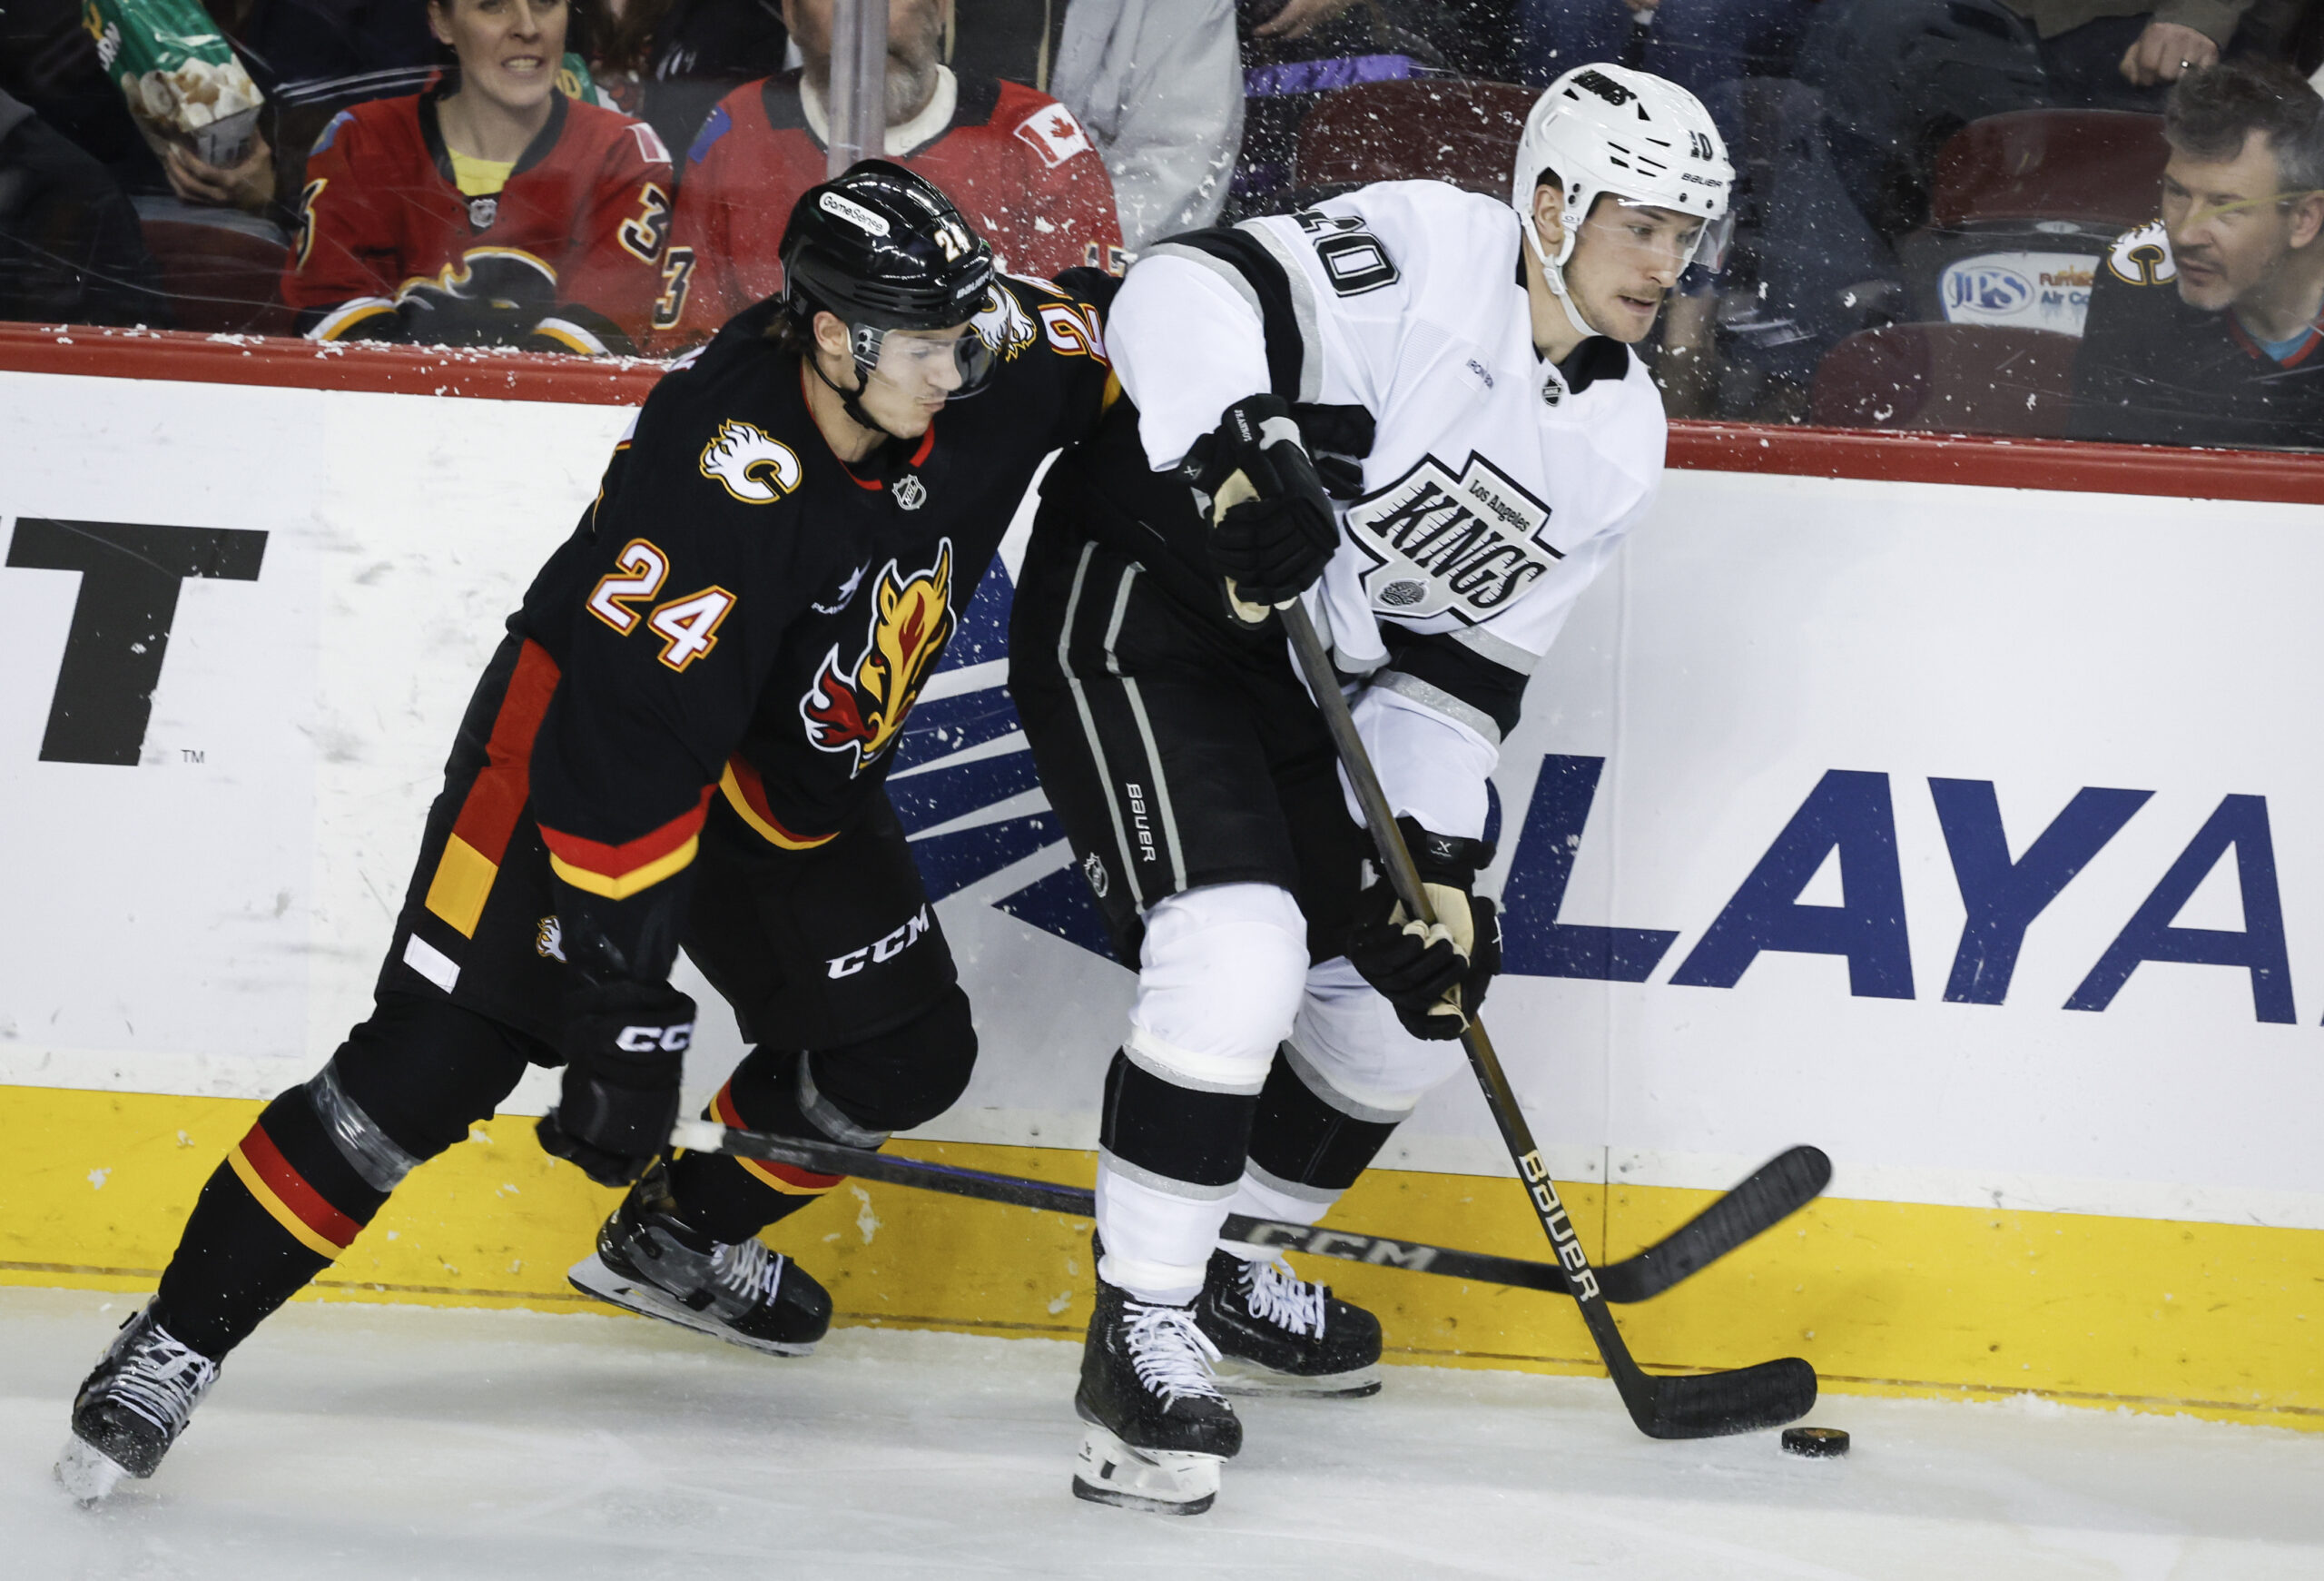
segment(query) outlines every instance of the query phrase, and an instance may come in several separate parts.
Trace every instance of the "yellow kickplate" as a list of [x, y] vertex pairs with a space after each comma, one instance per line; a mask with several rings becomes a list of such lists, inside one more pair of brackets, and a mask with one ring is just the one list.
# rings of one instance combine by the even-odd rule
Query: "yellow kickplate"
[[[2070, 1403], [2190, 1413], [2324, 1431], [2324, 1231], [1826, 1200], [1657, 1300], [1615, 1310], [1631, 1346], [1649, 1368], [1693, 1370], [1798, 1354], [1815, 1364], [1828, 1391], [1975, 1398], [2031, 1392]], [[0, 1283], [151, 1289], [202, 1184], [261, 1107], [257, 1102], [0, 1087], [0, 1143], [15, 1171], [10, 1214], [0, 1218]], [[842, 1322], [1077, 1339], [1089, 1319], [1089, 1221], [850, 1180], [768, 1236], [832, 1289]], [[538, 1151], [530, 1119], [502, 1115], [414, 1174], [312, 1292], [320, 1298], [569, 1309], [593, 1306], [564, 1282], [618, 1196]], [[1380, 1313], [1393, 1361], [1582, 1374], [1600, 1370], [1575, 1309], [1563, 1298], [1305, 1258], [1300, 1270]], [[1540, 1230], [1513, 1180], [1382, 1170], [1365, 1176], [1332, 1220], [1408, 1238], [1521, 1256], [1542, 1256]], [[1627, 1256], [1676, 1228], [1711, 1198], [1708, 1191], [1574, 1183], [1561, 1190], [1591, 1257]], [[909, 1142], [898, 1151], [970, 1167], [1079, 1184], [1093, 1178], [1092, 1155], [1066, 1150]]]

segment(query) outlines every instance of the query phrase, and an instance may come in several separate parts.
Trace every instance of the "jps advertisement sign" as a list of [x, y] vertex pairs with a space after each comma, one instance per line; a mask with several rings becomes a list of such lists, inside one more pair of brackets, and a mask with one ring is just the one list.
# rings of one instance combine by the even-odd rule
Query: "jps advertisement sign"
[[2004, 252], [1956, 260], [1945, 267], [1939, 280], [1939, 301], [1947, 322], [2008, 325], [2080, 335], [2085, 323], [2095, 267], [2102, 262], [2097, 256], [2079, 253]]

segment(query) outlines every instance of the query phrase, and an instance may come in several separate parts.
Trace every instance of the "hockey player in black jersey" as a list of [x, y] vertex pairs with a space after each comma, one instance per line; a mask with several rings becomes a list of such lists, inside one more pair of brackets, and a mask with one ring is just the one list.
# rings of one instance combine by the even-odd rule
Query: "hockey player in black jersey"
[[696, 1007], [667, 980], [681, 944], [733, 1008], [753, 1047], [710, 1105], [724, 1123], [869, 1148], [944, 1111], [965, 1088], [977, 1051], [968, 1004], [883, 784], [901, 726], [943, 652], [1042, 456], [1093, 428], [1108, 381], [1098, 310], [1112, 281], [1074, 271], [1059, 287], [996, 275], [990, 251], [936, 188], [900, 167], [872, 160], [800, 198], [784, 241], [785, 294], [745, 311], [659, 383], [611, 460], [597, 499], [537, 577], [462, 721], [370, 1014], [313, 1080], [276, 1098], [205, 1186], [153, 1301], [132, 1319], [80, 1390], [60, 1476], [84, 1500], [154, 1469], [234, 1346], [348, 1246], [409, 1171], [491, 1114], [531, 1063], [564, 1066], [560, 1102], [539, 1124], [541, 1144], [605, 1184], [631, 1186], [572, 1280], [602, 1299], [773, 1354], [809, 1351], [831, 1321], [826, 1291], [756, 1234], [839, 1183], [834, 1176], [700, 1153], [664, 1160]]
[[[1315, 1223], [1360, 1175], [1426, 1092], [1462, 1064], [1457, 1038], [1500, 963], [1495, 911], [1476, 886], [1489, 863], [1486, 783], [1533, 667], [1659, 488], [1666, 430], [1658, 392], [1632, 354], [1688, 263], [1715, 256], [1732, 175], [1712, 121], [1694, 97], [1659, 78], [1604, 64], [1566, 73], [1529, 115], [1508, 203], [1428, 182], [1379, 183], [1294, 213], [1182, 236], [1151, 248], [1130, 271], [1108, 317], [1108, 346], [1129, 398], [1049, 474], [1015, 603], [1010, 679], [1044, 784], [1139, 987], [1101, 1107], [1097, 1304], [1076, 1403], [1089, 1426], [1074, 1486], [1082, 1497], [1188, 1514], [1210, 1504], [1242, 1430], [1220, 1387], [1368, 1394], [1383, 1344], [1377, 1320], [1251, 1249], [1216, 1245], [1226, 1212]], [[1267, 606], [1301, 597], [1324, 638], [1442, 923], [1410, 924], [1377, 876], [1327, 733]]]

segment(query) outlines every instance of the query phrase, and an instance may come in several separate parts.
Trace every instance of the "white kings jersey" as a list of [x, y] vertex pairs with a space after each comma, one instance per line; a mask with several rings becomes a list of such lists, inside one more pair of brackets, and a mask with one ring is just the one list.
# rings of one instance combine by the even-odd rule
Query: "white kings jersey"
[[1520, 263], [1521, 223], [1506, 203], [1428, 181], [1374, 184], [1295, 215], [1264, 218], [1157, 245], [1132, 268], [1108, 317], [1108, 350], [1140, 418], [1139, 439], [1157, 470], [1175, 465], [1234, 401], [1270, 389], [1296, 401], [1364, 407], [1377, 424], [1360, 499], [1341, 504], [1342, 545], [1306, 601], [1342, 674], [1366, 676], [1354, 709], [1393, 808], [1441, 834], [1479, 836], [1487, 819], [1485, 786], [1528, 674], [1659, 489], [1668, 432], [1659, 397], [1644, 368], [1620, 343], [1593, 336], [1560, 366], [1536, 356]]

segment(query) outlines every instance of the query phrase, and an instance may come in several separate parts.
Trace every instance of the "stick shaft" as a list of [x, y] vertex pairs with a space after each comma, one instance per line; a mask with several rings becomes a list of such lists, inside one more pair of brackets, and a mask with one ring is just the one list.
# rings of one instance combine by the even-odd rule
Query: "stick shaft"
[[[683, 1121], [673, 1131], [672, 1146], [789, 1163], [801, 1168], [1084, 1218], [1094, 1217], [1093, 1191], [788, 1137], [725, 1128], [710, 1122]], [[1386, 1237], [1354, 1230], [1328, 1229], [1244, 1215], [1230, 1215], [1222, 1226], [1221, 1240], [1468, 1280], [1568, 1294], [1567, 1280], [1558, 1265]]]
[[[1817, 1149], [1796, 1147], [1778, 1156], [1669, 1236], [1626, 1260], [1597, 1270], [1606, 1300], [1628, 1305], [1657, 1297], [1811, 1201], [1829, 1181], [1830, 1163]], [[1088, 1219], [1094, 1215], [1094, 1194], [1088, 1189], [984, 1171], [832, 1143], [727, 1128], [711, 1122], [682, 1122], [674, 1130], [673, 1147], [783, 1162], [805, 1169]], [[1221, 1229], [1222, 1240], [1483, 1283], [1570, 1295], [1571, 1286], [1560, 1264], [1407, 1240], [1364, 1231], [1230, 1214]]]
[[[1462, 1042], [1538, 1220], [1566, 1271], [1573, 1296], [1609, 1369], [1634, 1417], [1651, 1411], [1651, 1383], [1638, 1367], [1604, 1303], [1600, 1285], [1548, 1171], [1483, 1026], [1473, 1015], [1462, 1035]], [[1278, 608], [1297, 664], [1327, 725], [1375, 845], [1383, 870], [1410, 914], [1428, 925], [1437, 921], [1337, 679], [1304, 605], [1295, 598]]]

